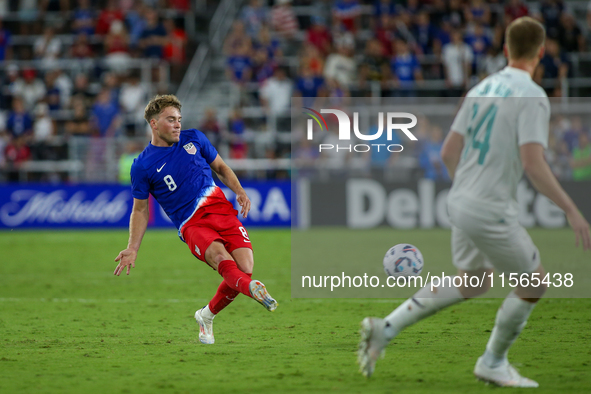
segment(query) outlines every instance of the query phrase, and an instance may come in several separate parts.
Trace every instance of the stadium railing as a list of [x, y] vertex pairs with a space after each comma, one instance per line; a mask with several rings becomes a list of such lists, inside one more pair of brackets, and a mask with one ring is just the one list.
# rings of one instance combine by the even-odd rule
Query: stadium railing
[[[50, 160], [33, 160], [25, 162], [14, 168], [6, 168], [5, 170], [11, 172], [17, 171], [20, 183], [34, 180], [33, 174], [56, 174], [65, 175], [64, 180], [71, 182], [96, 182], [117, 183], [119, 175], [119, 158], [127, 151], [130, 144], [134, 144], [134, 150], [132, 154], [139, 154], [147, 144], [148, 138], [127, 138], [123, 137], [99, 138], [72, 136], [65, 142], [68, 153], [68, 159], [56, 161]], [[234, 159], [228, 158], [227, 147], [222, 146], [220, 150], [224, 155], [226, 163], [236, 171], [250, 172], [248, 178], [265, 178], [264, 171], [271, 170], [280, 170], [289, 171], [291, 164], [290, 159], [286, 158], [270, 159], [266, 158], [258, 159]]]
[[19, 177], [19, 182], [27, 182], [29, 173], [67, 173], [70, 181], [75, 181], [80, 180], [78, 174], [82, 172], [84, 168], [84, 163], [79, 160], [67, 160], [61, 161], [39, 160], [37, 161], [30, 161], [22, 163], [18, 169]]
[[[39, 70], [53, 70], [58, 69], [70, 71], [70, 73], [87, 72], [98, 66], [104, 67], [106, 69], [113, 69], [105, 59], [67, 59], [45, 60], [18, 60], [0, 61], [0, 69], [6, 70], [9, 66], [14, 65], [20, 69], [27, 68], [31, 68]], [[141, 81], [148, 90], [149, 95], [153, 95], [159, 86], [152, 83], [152, 69], [159, 69], [159, 85], [163, 87], [168, 87], [170, 80], [170, 67], [169, 63], [157, 59], [145, 58], [138, 58], [136, 59], [128, 59], [124, 67], [127, 70], [139, 69], [141, 73]]]
[[213, 53], [216, 48], [221, 48], [223, 40], [229, 30], [232, 23], [242, 4], [243, 0], [222, 0], [218, 6], [213, 16], [209, 25], [208, 40], [200, 45], [193, 57], [176, 94], [179, 99], [187, 104], [190, 104], [197, 99], [193, 97], [195, 93], [199, 92], [209, 72], [211, 65]]

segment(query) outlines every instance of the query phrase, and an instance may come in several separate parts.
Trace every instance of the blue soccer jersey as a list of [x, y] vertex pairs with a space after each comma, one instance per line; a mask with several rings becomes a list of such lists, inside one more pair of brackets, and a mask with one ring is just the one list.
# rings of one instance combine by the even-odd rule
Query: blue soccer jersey
[[169, 147], [157, 147], [150, 143], [135, 160], [131, 168], [132, 196], [137, 199], [147, 199], [151, 193], [179, 230], [179, 237], [181, 228], [193, 215], [200, 208], [211, 203], [213, 199], [223, 199], [225, 204], [229, 204], [213, 180], [210, 165], [218, 155], [217, 151], [201, 131], [190, 129], [181, 131], [179, 142]]

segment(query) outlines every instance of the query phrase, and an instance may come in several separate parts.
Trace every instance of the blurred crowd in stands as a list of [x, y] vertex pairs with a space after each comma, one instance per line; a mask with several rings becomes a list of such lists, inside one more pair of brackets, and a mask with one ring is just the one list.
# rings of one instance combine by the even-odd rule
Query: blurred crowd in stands
[[[0, 176], [15, 181], [20, 164], [29, 160], [63, 160], [68, 158], [67, 141], [72, 136], [95, 137], [132, 136], [145, 135], [143, 112], [151, 87], [163, 82], [159, 65], [165, 64], [169, 67], [183, 67], [186, 62], [186, 49], [188, 38], [183, 27], [184, 13], [190, 6], [189, 0], [156, 0], [152, 1], [116, 0], [25, 0], [17, 2], [0, 1]], [[141, 73], [141, 62], [150, 59], [153, 66]]]
[[[356, 0], [313, 1], [293, 0], [297, 4], [312, 4], [317, 6], [312, 16], [298, 17], [293, 9], [291, 0], [276, 0], [274, 7], [269, 7], [264, 0], [250, 0], [228, 36], [223, 49], [227, 57], [227, 77], [240, 86], [253, 82], [260, 85], [258, 98], [262, 105], [279, 107], [285, 100], [270, 104], [265, 98], [265, 90], [276, 91], [276, 81], [283, 81], [282, 76], [276, 76], [273, 72], [283, 65], [284, 47], [297, 40], [298, 56], [298, 67], [291, 67], [291, 88], [294, 94], [306, 97], [329, 96], [333, 93], [365, 96], [367, 83], [373, 81], [380, 82], [383, 96], [408, 96], [418, 94], [412, 87], [424, 80], [444, 80], [447, 96], [458, 97], [481, 78], [504, 67], [506, 62], [502, 51], [505, 27], [515, 18], [528, 15], [538, 19], [546, 26], [548, 36], [546, 53], [535, 76], [536, 81], [566, 77], [571, 73], [567, 53], [589, 51], [587, 35], [591, 34], [591, 5], [585, 27], [580, 25], [563, 1], [555, 0], [541, 1], [533, 11], [521, 0], [485, 2], [481, 0], [441, 0], [419, 1], [374, 0], [363, 2]], [[550, 96], [561, 96], [560, 84], [547, 89]], [[370, 16], [361, 13], [363, 7], [374, 7]], [[305, 33], [302, 42], [297, 38], [300, 31]], [[273, 88], [264, 87], [270, 83]]]
[[[239, 92], [239, 104], [223, 119], [213, 107], [206, 111], [201, 124], [183, 126], [200, 128], [219, 147], [227, 148], [231, 159], [289, 157], [289, 149], [255, 149], [253, 139], [263, 139], [263, 133], [250, 133], [265, 128], [265, 120], [253, 124], [252, 117], [242, 116], [247, 109], [262, 108], [266, 118], [275, 118], [277, 131], [290, 131], [289, 109], [292, 96], [304, 98], [303, 106], [313, 107], [317, 98], [329, 101], [332, 106], [345, 105], [349, 97], [391, 97], [438, 96], [459, 97], [482, 78], [503, 68], [507, 64], [502, 51], [505, 27], [514, 19], [526, 15], [539, 19], [547, 28], [546, 52], [534, 77], [552, 98], [564, 96], [562, 80], [574, 76], [570, 55], [591, 51], [591, 1], [586, 14], [575, 15], [568, 2], [556, 0], [526, 3], [520, 0], [246, 0], [221, 48], [215, 48], [225, 56], [225, 74]], [[28, 160], [56, 160], [68, 158], [66, 141], [72, 136], [144, 136], [146, 126], [142, 119], [144, 103], [162, 77], [155, 68], [146, 74], [128, 66], [133, 59], [155, 59], [172, 67], [172, 74], [182, 77], [187, 60], [188, 39], [181, 16], [192, 6], [188, 0], [27, 0], [12, 2], [0, 0], [0, 177], [16, 180], [18, 165]], [[591, 153], [588, 118], [564, 118], [554, 117], [547, 159], [560, 179], [591, 179]], [[428, 131], [414, 153], [423, 175], [435, 179], [448, 179], [438, 154], [446, 130], [435, 127]], [[294, 158], [315, 160], [318, 156], [303, 142], [294, 153]], [[382, 165], [395, 162], [394, 155], [383, 153], [367, 160]], [[129, 156], [142, 147], [132, 144], [125, 155]], [[62, 67], [60, 59], [73, 59], [68, 67]], [[36, 61], [25, 65], [12, 60]], [[303, 5], [307, 12], [295, 11]], [[162, 91], [172, 93], [168, 85]]]
[[[316, 98], [327, 98], [332, 106], [342, 105], [348, 97], [363, 97], [377, 94], [383, 97], [410, 97], [435, 94], [430, 89], [427, 94], [421, 87], [429, 82], [438, 81], [443, 82], [436, 96], [459, 97], [484, 77], [503, 68], [506, 64], [503, 49], [505, 28], [514, 19], [523, 16], [531, 16], [541, 21], [547, 29], [546, 53], [535, 73], [534, 80], [544, 86], [550, 97], [561, 97], [563, 93], [561, 79], [573, 76], [568, 53], [589, 51], [591, 47], [591, 1], [585, 18], [577, 20], [565, 1], [549, 0], [527, 4], [520, 0], [495, 1], [471, 0], [366, 0], [277, 0], [273, 2], [262, 0], [249, 0], [226, 40], [223, 49], [226, 59], [226, 76], [241, 90], [241, 106], [262, 106], [268, 115], [276, 117], [288, 116], [291, 96], [304, 97], [303, 107], [313, 107]], [[564, 125], [553, 128], [551, 150], [548, 155], [557, 174], [563, 179], [577, 178], [577, 166], [587, 166], [587, 178], [591, 179], [591, 161], [577, 161], [578, 155], [591, 157], [587, 143], [589, 130], [581, 125], [574, 127]], [[448, 179], [438, 153], [445, 134], [439, 129], [427, 138], [416, 153], [425, 176], [436, 179]], [[245, 126], [234, 118], [233, 123], [241, 127], [228, 126], [226, 136], [238, 141]], [[303, 16], [296, 13], [293, 6], [310, 5], [315, 6], [314, 13]], [[297, 65], [287, 61], [285, 52], [297, 54]], [[234, 157], [242, 157], [246, 150], [240, 145]], [[572, 141], [563, 146], [564, 137]], [[214, 123], [210, 110], [209, 125]], [[571, 137], [585, 134], [587, 138]]]

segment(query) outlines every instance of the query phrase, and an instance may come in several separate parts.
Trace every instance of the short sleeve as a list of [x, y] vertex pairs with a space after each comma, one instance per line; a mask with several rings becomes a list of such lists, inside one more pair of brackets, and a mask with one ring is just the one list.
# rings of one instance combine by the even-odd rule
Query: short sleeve
[[465, 98], [458, 112], [455, 117], [453, 122], [451, 126], [451, 130], [465, 136], [468, 125], [469, 119], [469, 108], [470, 106], [468, 98]]
[[215, 148], [203, 133], [199, 131], [195, 130], [196, 137], [199, 142], [200, 152], [202, 156], [209, 165], [214, 161], [218, 154], [217, 150]]
[[518, 128], [517, 132], [518, 144], [520, 146], [529, 143], [540, 143], [546, 150], [548, 143], [550, 112], [550, 104], [547, 97], [529, 97], [522, 98], [523, 102], [518, 118], [517, 126]]
[[138, 162], [138, 159], [135, 159], [132, 165], [131, 170], [131, 179], [132, 195], [134, 198], [143, 200], [148, 199], [149, 195], [149, 191], [150, 187], [146, 172], [143, 168]]

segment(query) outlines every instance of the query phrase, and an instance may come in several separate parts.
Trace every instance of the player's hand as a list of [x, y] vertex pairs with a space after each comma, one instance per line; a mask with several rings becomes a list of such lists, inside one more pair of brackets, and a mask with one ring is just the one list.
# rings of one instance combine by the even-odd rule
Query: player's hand
[[570, 213], [567, 213], [567, 219], [572, 228], [575, 233], [576, 240], [574, 245], [578, 248], [580, 240], [582, 244], [583, 250], [591, 250], [591, 238], [590, 233], [589, 224], [578, 210], [576, 210]]
[[245, 218], [246, 218], [250, 210], [251, 204], [250, 200], [245, 192], [241, 192], [243, 193], [237, 194], [236, 199], [241, 208], [241, 212], [240, 212], [244, 219]]
[[135, 268], [135, 261], [137, 257], [137, 251], [133, 249], [127, 248], [119, 253], [119, 255], [114, 260], [119, 263], [114, 271], [114, 275], [119, 276], [127, 266], [127, 272], [125, 273], [129, 276], [131, 268]]

